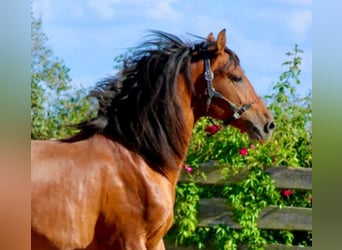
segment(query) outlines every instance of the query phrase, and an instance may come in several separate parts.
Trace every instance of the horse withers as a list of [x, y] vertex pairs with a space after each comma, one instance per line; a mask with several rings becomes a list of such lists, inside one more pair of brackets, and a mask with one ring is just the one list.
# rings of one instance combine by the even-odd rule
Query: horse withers
[[271, 114], [257, 94], [241, 68], [237, 54], [226, 46], [226, 33], [223, 29], [215, 40], [211, 32], [206, 39], [189, 44], [175, 36], [164, 32], [153, 31], [150, 38], [135, 50], [131, 56], [125, 60], [122, 70], [114, 77], [105, 79], [89, 94], [97, 99], [99, 104], [97, 115], [77, 125], [79, 132], [72, 137], [56, 141], [33, 141], [31, 147], [32, 206], [31, 211], [32, 221], [32, 249], [113, 249], [117, 250], [164, 249], [163, 237], [172, 225], [176, 186], [186, 154], [194, 124], [201, 116], [209, 116], [231, 125], [247, 133], [251, 140], [265, 140], [271, 137], [275, 125]]

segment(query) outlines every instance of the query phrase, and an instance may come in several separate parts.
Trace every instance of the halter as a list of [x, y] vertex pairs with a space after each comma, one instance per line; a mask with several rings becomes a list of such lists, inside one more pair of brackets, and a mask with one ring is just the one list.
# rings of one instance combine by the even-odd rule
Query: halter
[[211, 69], [210, 60], [206, 52], [208, 51], [207, 49], [207, 45], [205, 44], [202, 49], [204, 56], [204, 62], [205, 68], [204, 77], [206, 81], [207, 85], [206, 94], [207, 94], [206, 107], [206, 112], [208, 112], [213, 97], [219, 98], [224, 100], [224, 101], [228, 103], [229, 107], [234, 111], [233, 115], [224, 121], [224, 125], [228, 125], [235, 120], [239, 119], [243, 114], [246, 111], [251, 107], [252, 103], [248, 103], [240, 107], [230, 101], [220, 93], [215, 90], [213, 86], [212, 82], [214, 78], [214, 74], [212, 70]]

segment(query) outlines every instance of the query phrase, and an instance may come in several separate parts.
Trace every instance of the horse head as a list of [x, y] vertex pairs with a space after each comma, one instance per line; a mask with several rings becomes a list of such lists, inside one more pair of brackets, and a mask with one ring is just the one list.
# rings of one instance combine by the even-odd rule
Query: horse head
[[191, 70], [196, 94], [193, 99], [193, 104], [195, 112], [195, 119], [205, 116], [209, 116], [223, 121], [225, 125], [230, 124], [244, 132], [246, 132], [251, 140], [264, 140], [270, 138], [275, 127], [275, 124], [271, 113], [257, 94], [245, 73], [241, 67], [237, 54], [226, 46], [226, 32], [224, 28], [218, 35], [216, 41], [212, 33], [208, 35], [207, 40], [195, 48], [192, 55], [193, 62], [191, 66]]

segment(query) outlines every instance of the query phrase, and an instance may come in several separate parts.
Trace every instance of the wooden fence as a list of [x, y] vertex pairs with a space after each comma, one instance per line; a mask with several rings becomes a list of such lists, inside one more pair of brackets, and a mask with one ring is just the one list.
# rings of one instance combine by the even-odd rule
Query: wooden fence
[[[312, 231], [312, 208], [288, 207], [269, 206], [262, 210], [258, 222], [258, 228], [263, 229], [305, 231]], [[209, 199], [201, 199], [199, 203], [199, 211], [198, 216], [199, 226], [211, 226], [224, 224], [234, 229], [240, 229], [241, 227], [234, 219], [232, 211], [225, 205], [225, 199], [221, 198], [213, 198]], [[268, 168], [264, 171], [268, 172], [275, 182], [275, 187], [283, 189], [312, 190], [312, 168], [290, 167], [286, 167], [280, 166]], [[227, 179], [222, 176], [220, 168], [210, 164], [202, 167], [202, 171], [206, 174], [207, 179], [199, 178], [195, 182], [201, 185], [216, 185], [234, 184], [246, 177], [248, 173], [248, 171]], [[268, 245], [266, 249], [292, 250], [301, 249], [313, 249], [310, 247], [287, 246], [281, 245]], [[185, 247], [179, 246], [175, 247], [174, 243], [170, 242], [166, 242], [166, 250], [193, 250], [193, 247]], [[190, 182], [189, 175], [183, 172], [179, 182]], [[242, 246], [241, 249], [248, 249]]]

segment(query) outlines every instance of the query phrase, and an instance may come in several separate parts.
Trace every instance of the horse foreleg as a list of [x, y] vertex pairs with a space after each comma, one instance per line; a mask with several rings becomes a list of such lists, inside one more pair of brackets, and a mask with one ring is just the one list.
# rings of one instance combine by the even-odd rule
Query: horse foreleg
[[31, 249], [34, 250], [57, 250], [59, 249], [55, 247], [51, 244], [52, 243], [48, 241], [46, 237], [35, 232], [35, 231], [31, 229]]
[[[92, 242], [85, 250], [126, 250], [147, 250], [147, 249], [144, 243], [134, 242], [127, 242], [123, 244], [117, 244], [111, 245], [98, 243], [96, 242]], [[158, 249], [159, 250], [157, 247], [156, 250]], [[79, 250], [81, 249], [76, 249]]]
[[165, 250], [165, 246], [162, 238], [154, 247], [150, 248], [147, 249], [149, 250]]

